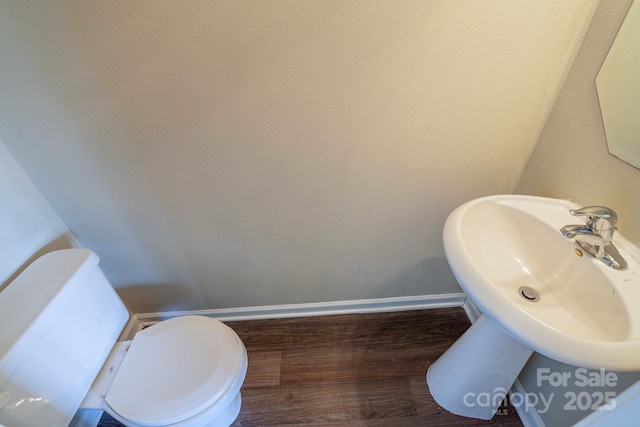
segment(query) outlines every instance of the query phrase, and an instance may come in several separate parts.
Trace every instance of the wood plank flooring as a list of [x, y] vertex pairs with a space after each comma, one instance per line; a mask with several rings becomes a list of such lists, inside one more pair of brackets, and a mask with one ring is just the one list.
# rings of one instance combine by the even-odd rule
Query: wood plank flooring
[[[514, 408], [507, 404], [490, 422], [456, 416], [439, 407], [429, 393], [425, 379], [426, 370], [470, 325], [463, 310], [459, 308], [440, 309], [386, 313], [227, 322], [238, 334], [246, 345], [249, 359], [249, 368], [242, 390], [242, 409], [233, 426], [312, 426], [335, 427], [473, 426], [522, 426]], [[101, 427], [121, 425], [105, 414], [100, 422]]]

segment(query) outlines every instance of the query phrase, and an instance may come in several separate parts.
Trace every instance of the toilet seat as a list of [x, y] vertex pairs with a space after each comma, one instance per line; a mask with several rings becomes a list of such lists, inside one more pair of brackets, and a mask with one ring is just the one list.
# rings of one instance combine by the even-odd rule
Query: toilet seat
[[213, 419], [235, 401], [239, 401], [239, 390], [247, 370], [247, 359], [245, 347], [233, 330], [217, 320], [202, 316], [183, 316], [163, 321], [141, 331], [136, 335], [104, 399], [113, 414], [129, 425], [152, 426], [181, 425], [190, 418], [195, 417], [201, 420], [200, 414], [207, 412], [206, 418]]

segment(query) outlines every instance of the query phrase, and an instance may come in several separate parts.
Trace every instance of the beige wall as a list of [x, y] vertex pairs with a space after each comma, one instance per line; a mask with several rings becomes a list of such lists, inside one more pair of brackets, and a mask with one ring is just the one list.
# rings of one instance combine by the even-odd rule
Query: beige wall
[[134, 311], [143, 311], [311, 302], [457, 292], [459, 288], [448, 270], [441, 243], [442, 224], [453, 207], [478, 196], [513, 191], [574, 57], [597, 0], [479, 1], [220, 1], [56, 1], [34, 2], [2, 1], [0, 13], [0, 137], [82, 245], [98, 252], [105, 272]]
[[12, 281], [14, 277], [36, 258], [41, 255], [52, 250], [72, 247], [78, 245], [69, 231], [3, 144], [0, 141], [0, 292]]
[[608, 154], [603, 124], [599, 107], [595, 83], [595, 78], [632, 1], [628, 0], [602, 2], [564, 86], [550, 115], [516, 191], [521, 193], [574, 199], [584, 205], [605, 205], [617, 211], [619, 219], [619, 231], [640, 245], [640, 171], [615, 157]]

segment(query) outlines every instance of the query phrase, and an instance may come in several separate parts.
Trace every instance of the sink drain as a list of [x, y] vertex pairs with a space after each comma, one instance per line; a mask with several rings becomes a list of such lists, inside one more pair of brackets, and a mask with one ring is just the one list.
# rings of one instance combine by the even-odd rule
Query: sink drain
[[529, 301], [534, 302], [538, 301], [540, 297], [538, 292], [534, 289], [530, 287], [526, 286], [519, 288], [519, 292], [521, 296], [525, 299]]

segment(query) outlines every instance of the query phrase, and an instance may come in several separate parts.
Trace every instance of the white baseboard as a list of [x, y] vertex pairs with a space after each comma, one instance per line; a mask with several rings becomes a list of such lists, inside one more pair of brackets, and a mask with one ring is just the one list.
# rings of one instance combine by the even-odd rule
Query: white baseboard
[[452, 307], [462, 307], [467, 299], [465, 293], [453, 293], [431, 295], [340, 301], [300, 304], [293, 304], [231, 308], [135, 314], [130, 322], [128, 334], [137, 332], [135, 325], [138, 324], [141, 328], [173, 317], [189, 315], [202, 315], [218, 319], [222, 321], [249, 320], [301, 317], [319, 316], [343, 314], [355, 314], [441, 308]]
[[[537, 410], [534, 406], [524, 405], [519, 406], [515, 407], [517, 413], [524, 426], [525, 427], [545, 427], [545, 424], [542, 420]], [[521, 396], [528, 396], [526, 391], [518, 379], [517, 378], [509, 393], [515, 393]]]
[[464, 303], [462, 307], [467, 315], [467, 316], [472, 324], [483, 314], [481, 312], [470, 299], [466, 298]]

